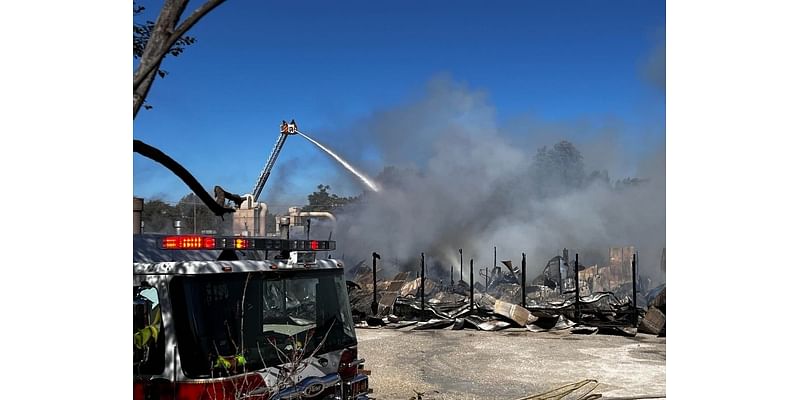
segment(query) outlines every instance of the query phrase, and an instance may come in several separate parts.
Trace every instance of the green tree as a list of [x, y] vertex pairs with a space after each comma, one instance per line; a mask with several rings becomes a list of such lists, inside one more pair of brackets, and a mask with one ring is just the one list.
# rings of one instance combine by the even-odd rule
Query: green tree
[[596, 170], [587, 176], [585, 184], [587, 185], [596, 184], [601, 184], [607, 188], [611, 188], [611, 183], [609, 175], [607, 170]]
[[142, 220], [144, 223], [144, 233], [163, 233], [174, 232], [173, 223], [176, 219], [180, 219], [180, 211], [171, 205], [161, 200], [155, 199], [156, 200], [145, 201], [143, 206], [142, 215]]
[[535, 178], [535, 183], [539, 195], [543, 197], [562, 194], [582, 187], [587, 178], [584, 169], [583, 158], [580, 152], [571, 142], [564, 140], [549, 148], [543, 147], [538, 150], [534, 160]]
[[325, 211], [330, 212], [338, 208], [355, 201], [358, 197], [341, 197], [333, 193], [329, 192], [331, 186], [319, 184], [316, 189], [318, 190], [308, 195], [308, 205], [303, 207], [303, 211]]
[[645, 179], [634, 177], [627, 177], [621, 180], [618, 180], [615, 182], [614, 189], [621, 191], [627, 189], [639, 186], [647, 183], [649, 179]]
[[203, 203], [197, 195], [190, 193], [185, 196], [177, 203], [176, 207], [180, 215], [183, 227], [183, 232], [188, 233], [201, 233], [206, 230], [213, 230], [220, 234], [225, 232], [222, 219], [214, 215], [212, 211]]

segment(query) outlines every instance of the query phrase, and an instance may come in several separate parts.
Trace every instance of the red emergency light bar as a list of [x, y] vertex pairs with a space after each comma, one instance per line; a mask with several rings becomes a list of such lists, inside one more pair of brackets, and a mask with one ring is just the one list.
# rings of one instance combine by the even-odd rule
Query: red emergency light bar
[[162, 239], [162, 248], [167, 249], [181, 249], [185, 250], [190, 249], [214, 249], [216, 246], [216, 241], [214, 237], [202, 236], [192, 236], [185, 235], [181, 236], [168, 236]]
[[335, 241], [303, 240], [272, 239], [264, 238], [224, 237], [203, 236], [195, 235], [178, 235], [176, 236], [167, 236], [162, 239], [161, 245], [162, 249], [183, 250], [223, 250], [227, 249], [250, 250], [283, 251], [327, 251], [336, 250]]

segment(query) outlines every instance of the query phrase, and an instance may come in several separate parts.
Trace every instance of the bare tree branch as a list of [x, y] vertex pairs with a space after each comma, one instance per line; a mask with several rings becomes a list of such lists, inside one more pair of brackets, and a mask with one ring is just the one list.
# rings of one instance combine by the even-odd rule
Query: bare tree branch
[[[134, 85], [134, 98], [133, 117], [135, 118], [149, 90], [150, 84], [155, 77], [155, 72], [160, 65], [166, 53], [164, 50], [168, 50], [171, 45], [169, 41], [179, 20], [187, 5], [189, 0], [165, 0], [164, 4], [155, 23], [150, 31], [150, 34], [141, 56], [140, 62], [134, 75], [134, 81], [139, 83]], [[147, 78], [147, 84], [143, 84], [145, 78]]]
[[205, 190], [202, 186], [190, 172], [166, 154], [155, 148], [139, 140], [134, 140], [134, 152], [138, 153], [155, 161], [160, 163], [171, 171], [185, 183], [215, 215], [222, 216], [226, 213], [231, 213], [236, 210], [224, 207], [216, 202]]
[[[169, 51], [172, 46], [176, 42], [192, 27], [203, 17], [226, 0], [209, 0], [199, 8], [193, 12], [190, 16], [179, 25], [163, 43], [153, 42], [159, 46], [152, 60], [145, 60], [144, 55], [134, 75], [134, 90], [138, 89], [143, 82], [147, 79], [152, 80], [153, 75], [151, 73], [158, 65], [163, 58]], [[177, 16], [179, 18], [189, 0], [177, 0], [182, 2], [182, 4], [178, 4], [180, 11]], [[178, 19], [176, 17], [173, 22], [169, 27], [170, 29], [176, 25]], [[156, 25], [156, 31], [158, 28], [158, 22], [162, 20], [160, 15]], [[149, 42], [147, 47], [151, 47]]]
[[152, 85], [161, 62], [159, 61], [158, 63], [154, 64], [154, 68], [153, 68], [145, 81], [138, 88], [134, 89], [133, 102], [133, 118], [135, 118], [143, 104], [146, 97]]

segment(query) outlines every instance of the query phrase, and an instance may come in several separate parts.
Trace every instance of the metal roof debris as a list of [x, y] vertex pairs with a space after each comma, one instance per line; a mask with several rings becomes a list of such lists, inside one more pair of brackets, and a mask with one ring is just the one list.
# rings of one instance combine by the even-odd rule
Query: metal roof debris
[[[640, 332], [665, 335], [666, 290], [664, 285], [650, 289], [648, 281], [637, 283], [635, 293], [630, 265], [635, 249], [627, 247], [609, 249], [609, 265], [578, 266], [578, 286], [581, 294], [576, 301], [575, 286], [575, 265], [565, 261], [564, 256], [556, 256], [548, 262], [538, 275], [531, 274], [522, 300], [521, 270], [508, 260], [500, 261], [506, 268], [486, 268], [474, 283], [474, 309], [470, 309], [470, 282], [433, 279], [425, 279], [424, 310], [422, 306], [421, 279], [409, 271], [397, 273], [390, 279], [378, 279], [373, 288], [372, 269], [358, 266], [354, 281], [348, 281], [348, 285], [352, 314], [358, 328], [374, 328], [399, 329], [411, 327], [416, 330], [453, 328], [493, 331], [509, 328], [522, 328], [531, 332], [566, 331], [577, 334], [614, 334], [632, 336]], [[378, 311], [373, 315], [371, 308], [373, 289], [378, 302]], [[488, 282], [488, 285], [479, 284], [478, 280]]]

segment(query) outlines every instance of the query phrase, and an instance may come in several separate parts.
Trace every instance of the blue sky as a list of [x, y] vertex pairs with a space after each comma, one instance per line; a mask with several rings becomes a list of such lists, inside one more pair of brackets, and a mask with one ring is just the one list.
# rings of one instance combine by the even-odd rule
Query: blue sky
[[[157, 147], [185, 165], [208, 189], [218, 184], [235, 193], [249, 193], [272, 148], [282, 119], [296, 118], [302, 130], [324, 143], [337, 140], [325, 135], [377, 112], [405, 103], [419, 95], [433, 78], [441, 75], [486, 95], [500, 124], [530, 115], [542, 121], [621, 122], [624, 143], [642, 150], [663, 139], [665, 114], [664, 87], [647, 78], [648, 64], [664, 43], [665, 3], [658, 1], [574, 1], [428, 2], [310, 1], [288, 2], [229, 0], [211, 13], [189, 32], [198, 40], [179, 57], [170, 57], [161, 65], [170, 75], [155, 82], [147, 100], [153, 109], [140, 111], [134, 123], [134, 137]], [[319, 183], [333, 182], [343, 173], [308, 143], [291, 137], [279, 158], [269, 182], [283, 167], [304, 169], [294, 176], [279, 203], [300, 200]], [[133, 183], [135, 196], [177, 200], [190, 190], [167, 170], [147, 159], [135, 154]], [[147, 9], [144, 18], [154, 19], [161, 2], [140, 1]], [[350, 160], [370, 174], [378, 173], [367, 163]], [[354, 195], [358, 188], [346, 185], [334, 191]], [[202, 2], [191, 1], [187, 15]]]

